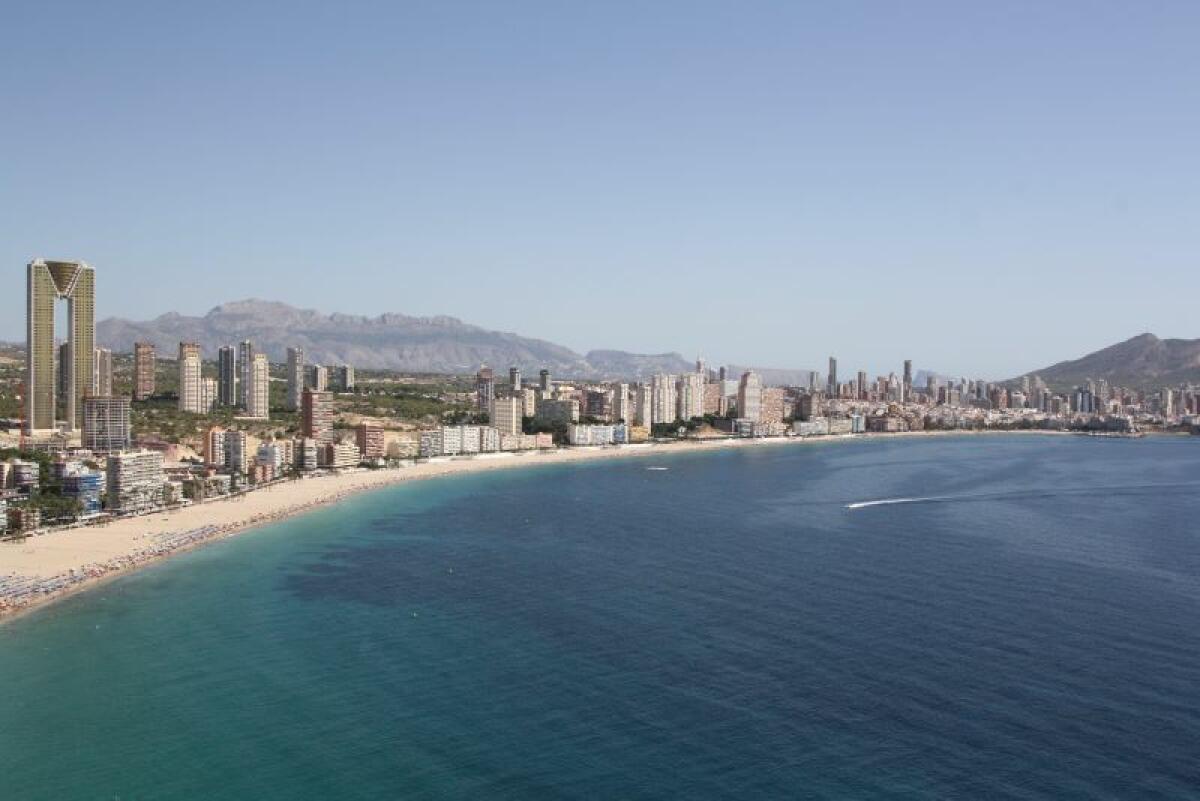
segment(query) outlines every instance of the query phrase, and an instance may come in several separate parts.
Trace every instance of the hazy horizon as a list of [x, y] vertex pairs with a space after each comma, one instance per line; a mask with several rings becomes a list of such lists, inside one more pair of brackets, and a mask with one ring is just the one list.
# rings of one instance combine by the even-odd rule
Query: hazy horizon
[[723, 363], [820, 370], [836, 354], [841, 371], [897, 372], [903, 359], [948, 374], [1004, 378], [1079, 356], [1148, 331], [1164, 338], [1195, 338], [1196, 165], [1199, 7], [1186, 4], [1133, 7], [1088, 3], [987, 7], [934, 3], [803, 8], [794, 4], [616, 4], [580, 8], [545, 3], [369, 4], [300, 10], [218, 3], [195, 7], [43, 4], [8, 9], [0, 60], [0, 94], [10, 123], [0, 133], [0, 257], [8, 276], [0, 293], [0, 340], [24, 339], [24, 264], [36, 257], [85, 260], [97, 269], [97, 318], [150, 319], [168, 311], [197, 316], [222, 303], [255, 296], [328, 313], [442, 315], [587, 351], [675, 352]]

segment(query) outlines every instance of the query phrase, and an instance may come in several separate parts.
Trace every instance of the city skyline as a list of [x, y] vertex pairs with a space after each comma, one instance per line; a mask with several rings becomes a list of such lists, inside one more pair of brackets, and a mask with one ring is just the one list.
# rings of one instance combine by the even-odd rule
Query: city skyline
[[[1190, 221], [1200, 204], [1189, 181], [1199, 120], [1188, 91], [1200, 71], [1191, 38], [1200, 10], [1181, 4], [1138, 10], [1069, 3], [1017, 10], [928, 3], [915, 8], [770, 6], [697, 10], [665, 3], [648, 9], [616, 4], [579, 15], [524, 3], [508, 7], [381, 8], [360, 16], [303, 10], [288, 17], [219, 5], [115, 14], [84, 6], [65, 19], [51, 7], [23, 6], [6, 19], [12, 42], [0, 57], [0, 89], [14, 118], [85, 118], [92, 137], [16, 125], [0, 132], [8, 191], [0, 201], [0, 260], [14, 267], [43, 254], [86, 259], [106, 274], [105, 312], [137, 320], [168, 311], [194, 314], [237, 297], [259, 296], [331, 312], [449, 314], [487, 328], [543, 337], [572, 348], [703, 354], [713, 362], [813, 369], [834, 351], [843, 363], [877, 371], [910, 357], [940, 372], [1004, 378], [1149, 330], [1165, 337], [1196, 337], [1189, 299], [1200, 286], [1189, 259], [1197, 244]], [[0, 295], [0, 339], [20, 342], [20, 297]], [[84, 33], [59, 60], [39, 60], [44, 31]], [[1142, 273], [1170, 291], [1121, 292]], [[617, 296], [623, 325], [612, 324]]]

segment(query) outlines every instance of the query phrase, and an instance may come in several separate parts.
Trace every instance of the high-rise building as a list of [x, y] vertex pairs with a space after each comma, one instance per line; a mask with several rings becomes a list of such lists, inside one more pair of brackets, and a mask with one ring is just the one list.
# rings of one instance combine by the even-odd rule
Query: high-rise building
[[97, 453], [107, 453], [125, 450], [131, 448], [130, 399], [123, 397], [101, 396], [89, 396], [84, 399], [83, 406], [84, 411], [82, 437], [82, 447]]
[[521, 373], [519, 368], [515, 366], [509, 368], [509, 381], [511, 389], [516, 391], [521, 389]]
[[867, 400], [867, 375], [865, 371], [858, 371], [855, 390], [856, 397], [860, 400]]
[[677, 415], [679, 419], [688, 420], [697, 417], [702, 417], [704, 413], [704, 383], [702, 374], [698, 371], [680, 376], [676, 384], [676, 395]]
[[269, 419], [269, 366], [266, 355], [262, 353], [255, 353], [248, 375], [250, 383], [247, 394], [246, 417], [260, 419]]
[[180, 342], [179, 346], [178, 361], [178, 407], [180, 411], [199, 414], [203, 414], [209, 412], [203, 406], [201, 379], [201, 370], [202, 366], [200, 344]]
[[524, 400], [518, 393], [501, 393], [501, 397], [493, 397], [489, 411], [490, 425], [498, 430], [503, 434], [513, 435], [522, 433], [522, 418], [524, 410]]
[[216, 379], [209, 377], [202, 377], [200, 382], [201, 392], [201, 396], [200, 405], [205, 414], [211, 413], [217, 403], [218, 397], [218, 383]]
[[547, 369], [543, 369], [539, 371], [539, 389], [544, 392], [550, 392], [552, 384], [550, 371]]
[[613, 422], [632, 424], [634, 420], [633, 408], [628, 384], [621, 383], [614, 386], [611, 417]]
[[912, 398], [913, 376], [912, 365], [912, 360], [905, 360], [904, 363], [902, 401], [907, 402], [911, 402]]
[[641, 427], [650, 428], [653, 421], [653, 393], [651, 384], [642, 383], [638, 385], [635, 391], [634, 406], [634, 424]]
[[326, 367], [322, 365], [308, 365], [305, 370], [305, 386], [310, 389], [323, 392], [329, 390], [328, 371]]
[[356, 441], [361, 460], [375, 460], [383, 457], [385, 452], [385, 435], [383, 427], [377, 424], [365, 423], [360, 423], [356, 432]]
[[830, 355], [828, 364], [827, 389], [827, 393], [830, 397], [835, 398], [839, 396], [839, 388], [837, 370], [837, 359]]
[[92, 379], [89, 392], [93, 395], [100, 396], [112, 396], [113, 378], [112, 353], [110, 349], [102, 348], [95, 348], [94, 353]]
[[476, 392], [477, 396], [476, 403], [477, 408], [481, 411], [486, 411], [490, 408], [492, 400], [495, 394], [495, 383], [493, 370], [485, 365], [478, 370], [476, 377]]
[[738, 389], [738, 417], [757, 423], [761, 418], [762, 396], [762, 385], [760, 376], [753, 371], [746, 371], [741, 377]]
[[218, 402], [221, 406], [230, 407], [238, 405], [239, 399], [237, 388], [238, 381], [237, 358], [237, 352], [233, 346], [222, 346], [218, 352]]
[[134, 360], [133, 399], [139, 401], [149, 399], [155, 392], [155, 380], [156, 360], [154, 344], [147, 342], [136, 342], [134, 346]]
[[652, 407], [651, 421], [653, 424], [672, 423], [677, 419], [677, 413], [675, 377], [667, 374], [658, 374], [653, 376], [651, 381]]
[[248, 395], [250, 388], [250, 373], [255, 353], [254, 346], [250, 340], [245, 340], [238, 344], [238, 388], [237, 392], [238, 404], [244, 408], [248, 407]]
[[67, 367], [64, 372], [65, 380], [59, 390], [64, 397], [65, 421], [69, 427], [76, 428], [81, 424], [82, 400], [90, 385], [93, 367], [95, 334], [94, 315], [95, 276], [93, 268], [83, 262], [36, 260], [27, 264], [27, 340], [26, 359], [25, 430], [30, 432], [55, 428], [56, 393], [54, 368], [55, 346], [55, 301], [66, 298], [68, 307]]
[[304, 352], [302, 348], [290, 347], [287, 351], [287, 359], [286, 378], [287, 382], [286, 399], [286, 407], [293, 412], [301, 408], [302, 394], [305, 387], [305, 373]]
[[338, 391], [349, 392], [354, 390], [356, 384], [354, 367], [346, 364], [329, 368], [331, 389]]
[[313, 439], [319, 444], [330, 441], [333, 437], [333, 400], [332, 393], [327, 391], [319, 391], [307, 388], [303, 391], [301, 406], [301, 429], [303, 437]]

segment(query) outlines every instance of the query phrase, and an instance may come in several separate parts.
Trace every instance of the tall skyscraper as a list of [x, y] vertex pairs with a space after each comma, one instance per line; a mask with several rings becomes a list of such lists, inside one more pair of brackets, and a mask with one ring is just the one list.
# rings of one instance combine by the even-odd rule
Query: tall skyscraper
[[248, 394], [250, 386], [250, 373], [255, 353], [254, 346], [250, 340], [243, 340], [238, 347], [238, 388], [237, 392], [238, 404], [245, 409], [248, 405]]
[[293, 347], [287, 349], [287, 364], [286, 373], [287, 385], [286, 400], [288, 409], [293, 411], [300, 410], [303, 391], [305, 387], [305, 373], [304, 352], [302, 348]]
[[828, 363], [827, 390], [827, 394], [832, 398], [838, 397], [839, 393], [839, 388], [837, 370], [837, 362], [836, 358], [831, 356]]
[[633, 406], [628, 384], [624, 383], [614, 385], [614, 390], [612, 406], [612, 421], [616, 423], [622, 423], [632, 424], [634, 420]]
[[477, 408], [481, 411], [486, 411], [490, 408], [492, 399], [495, 394], [495, 383], [493, 370], [485, 365], [478, 370], [476, 378]]
[[111, 396], [113, 383], [112, 350], [104, 348], [96, 348], [94, 352], [92, 379], [89, 394], [100, 396]]
[[755, 422], [760, 421], [762, 414], [762, 385], [760, 376], [753, 371], [746, 371], [740, 378], [738, 392], [738, 417]]
[[220, 406], [231, 407], [238, 404], [237, 382], [238, 377], [237, 362], [237, 354], [235, 348], [231, 346], [222, 346], [218, 352], [218, 393], [217, 401]]
[[676, 384], [676, 393], [677, 415], [679, 419], [688, 420], [697, 417], [702, 417], [704, 413], [704, 381], [701, 373], [698, 371], [680, 376]]
[[189, 343], [181, 342], [179, 346], [178, 361], [178, 407], [180, 411], [199, 414], [206, 414], [209, 410], [204, 409], [201, 381], [201, 371], [202, 367], [200, 345], [196, 343]]
[[547, 369], [542, 369], [539, 373], [539, 389], [544, 392], [550, 392], [552, 383], [550, 371]]
[[509, 368], [509, 380], [511, 388], [515, 391], [521, 389], [521, 373], [519, 368], [514, 366]]
[[675, 386], [675, 376], [666, 374], [657, 374], [652, 377], [651, 384], [652, 405], [651, 424], [672, 423], [677, 420], [677, 410]]
[[155, 380], [156, 360], [154, 344], [147, 342], [136, 342], [134, 346], [133, 400], [146, 400], [155, 393]]
[[904, 366], [902, 392], [902, 402], [910, 402], [912, 398], [913, 377], [912, 364], [912, 360], [904, 360]]
[[634, 395], [634, 424], [641, 427], [650, 428], [653, 420], [653, 393], [651, 384], [642, 383], [637, 386]]
[[251, 368], [248, 372], [249, 376], [250, 386], [246, 396], [247, 400], [246, 413], [247, 417], [259, 419], [269, 419], [269, 365], [265, 353], [256, 353], [252, 361]]
[[25, 429], [29, 432], [54, 429], [56, 400], [54, 365], [55, 350], [54, 307], [57, 299], [66, 299], [68, 304], [67, 366], [64, 373], [65, 381], [60, 389], [65, 399], [65, 421], [73, 429], [81, 424], [82, 400], [91, 383], [95, 334], [94, 315], [95, 278], [93, 268], [83, 262], [36, 260], [27, 265], [27, 323]]

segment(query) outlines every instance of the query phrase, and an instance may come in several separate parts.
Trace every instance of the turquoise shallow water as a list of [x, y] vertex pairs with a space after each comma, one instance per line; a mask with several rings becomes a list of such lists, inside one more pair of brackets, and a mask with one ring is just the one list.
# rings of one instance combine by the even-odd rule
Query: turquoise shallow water
[[[0, 627], [0, 799], [784, 798], [1186, 798], [1200, 795], [1200, 441], [1011, 437], [968, 437], [747, 449], [454, 477], [383, 490], [176, 558]], [[907, 501], [852, 509], [847, 504], [873, 500]]]

